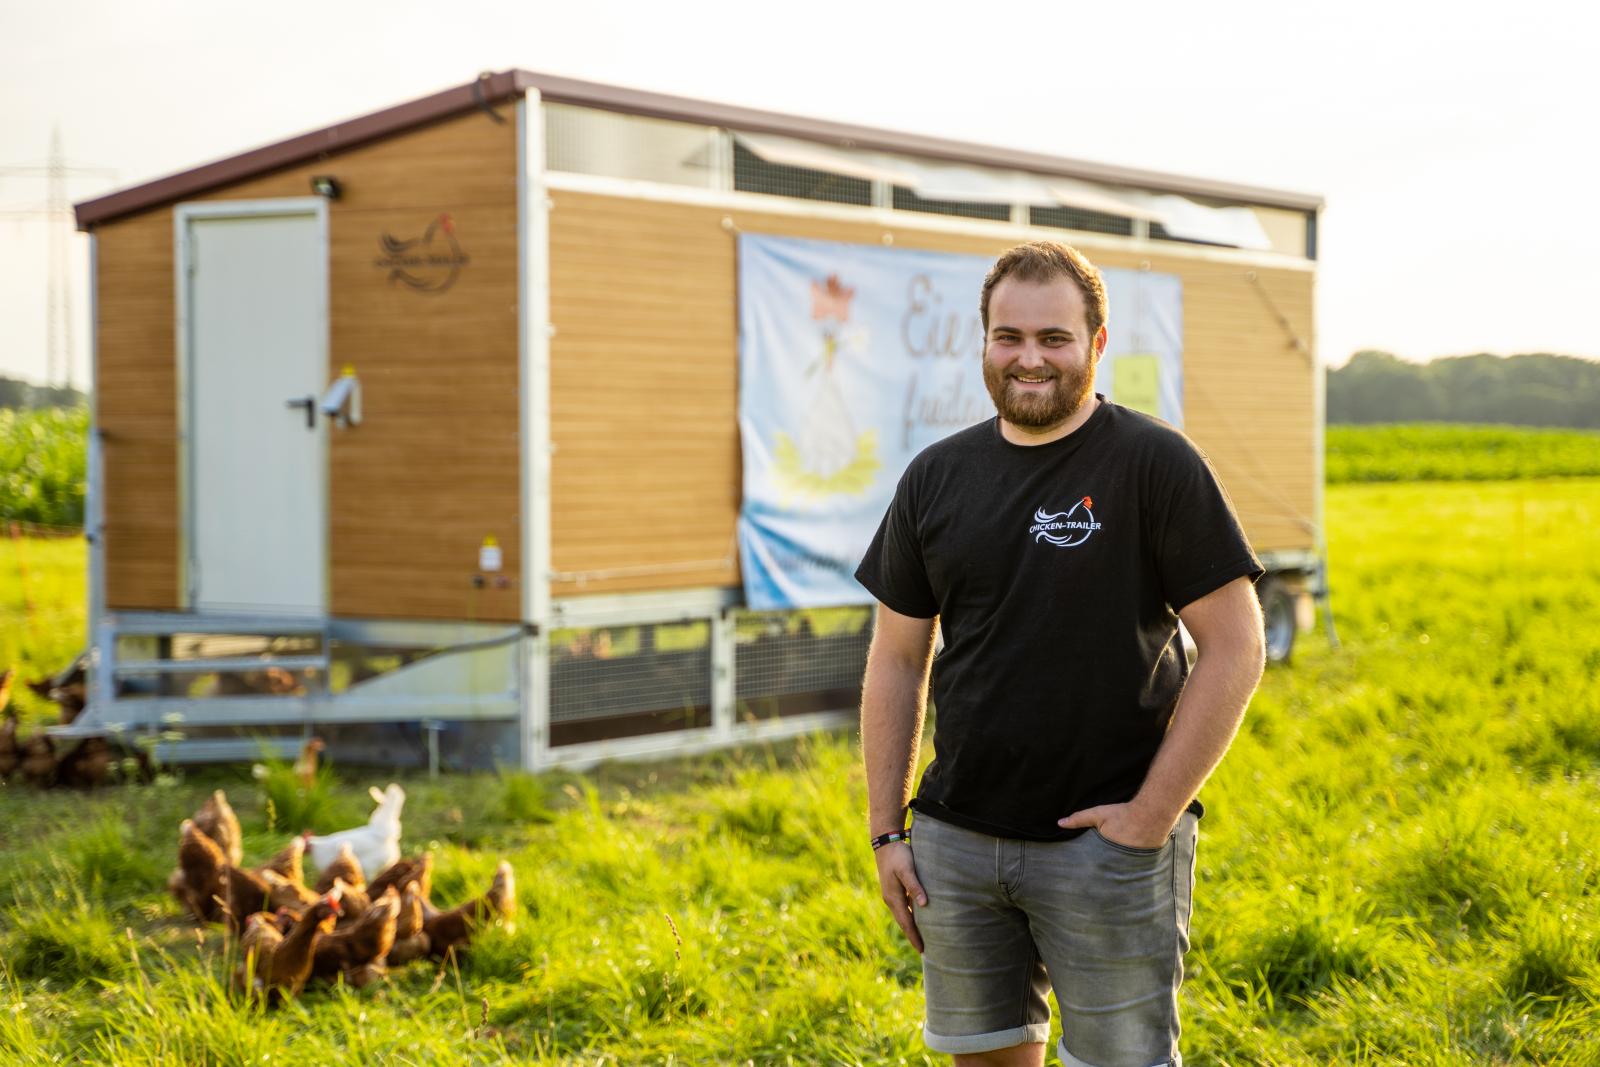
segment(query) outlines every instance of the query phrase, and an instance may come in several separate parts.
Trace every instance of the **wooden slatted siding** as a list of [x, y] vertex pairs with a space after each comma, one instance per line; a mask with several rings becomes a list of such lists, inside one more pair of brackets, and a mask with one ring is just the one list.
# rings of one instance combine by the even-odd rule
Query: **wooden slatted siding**
[[[737, 230], [878, 245], [888, 233], [896, 246], [995, 256], [1012, 241], [980, 237], [557, 191], [551, 218], [551, 315], [557, 329], [551, 354], [553, 564], [558, 575], [554, 595], [738, 584], [734, 536], [741, 476], [737, 427], [735, 235], [721, 224], [730, 217]], [[1091, 259], [1107, 267], [1148, 267], [1183, 278], [1186, 430], [1212, 457], [1258, 550], [1309, 548], [1316, 495], [1312, 363], [1293, 343], [1243, 266], [1192, 258], [1164, 245], [1158, 253], [1090, 250]], [[1307, 346], [1313, 345], [1311, 271], [1253, 268], [1259, 283]], [[1071, 232], [1040, 229], [1038, 236], [1071, 241]]]
[[96, 409], [103, 440], [107, 605], [113, 609], [175, 610], [180, 604], [180, 586], [173, 231], [171, 211], [158, 211], [96, 229]]
[[[474, 113], [228, 187], [201, 200], [307, 197], [312, 174], [334, 175], [343, 185], [343, 198], [330, 204], [330, 380], [351, 363], [362, 379], [364, 423], [330, 435], [330, 610], [341, 616], [505, 620], [519, 618], [521, 566], [518, 382], [515, 124]], [[99, 405], [106, 439], [107, 573], [109, 607], [177, 609], [181, 604], [173, 280], [173, 213], [170, 206], [97, 227]], [[450, 215], [468, 264], [445, 293], [416, 292], [392, 283], [378, 265], [381, 235], [415, 238], [442, 212]], [[507, 588], [472, 588], [480, 544], [490, 534], [503, 548]]]

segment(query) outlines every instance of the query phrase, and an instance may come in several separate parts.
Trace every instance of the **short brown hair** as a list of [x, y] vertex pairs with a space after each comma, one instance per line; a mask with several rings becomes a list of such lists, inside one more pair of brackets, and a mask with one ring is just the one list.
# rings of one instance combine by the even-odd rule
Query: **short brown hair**
[[1056, 241], [1035, 241], [1015, 246], [1002, 254], [987, 274], [982, 287], [980, 302], [980, 314], [984, 331], [987, 337], [989, 304], [993, 289], [1005, 278], [1014, 277], [1020, 281], [1043, 283], [1063, 277], [1071, 278], [1077, 285], [1085, 298], [1085, 313], [1091, 341], [1108, 319], [1108, 304], [1104, 282], [1099, 270], [1074, 248]]

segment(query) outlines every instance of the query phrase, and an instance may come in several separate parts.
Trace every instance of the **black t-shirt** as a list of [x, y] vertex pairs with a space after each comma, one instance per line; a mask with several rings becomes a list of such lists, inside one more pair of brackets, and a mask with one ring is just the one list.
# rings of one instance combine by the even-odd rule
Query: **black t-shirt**
[[1139, 790], [1166, 729], [1189, 669], [1177, 633], [1177, 610], [1238, 577], [1263, 573], [1228, 499], [1204, 455], [1179, 430], [1103, 399], [1084, 425], [1062, 440], [1026, 447], [1004, 440], [997, 417], [958, 432], [923, 450], [910, 465], [855, 577], [884, 604], [905, 616], [939, 619], [945, 644], [933, 663], [934, 755], [912, 804], [916, 812], [999, 837], [1064, 841], [1082, 831], [1059, 828], [1057, 820], [1085, 807], [1130, 801]]

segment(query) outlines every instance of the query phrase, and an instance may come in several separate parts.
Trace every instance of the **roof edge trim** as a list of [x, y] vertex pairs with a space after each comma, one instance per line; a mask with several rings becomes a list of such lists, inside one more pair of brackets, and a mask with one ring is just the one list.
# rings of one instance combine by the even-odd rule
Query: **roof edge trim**
[[489, 106], [521, 93], [524, 89], [518, 71], [485, 74], [475, 81], [372, 113], [76, 204], [75, 209], [77, 228], [83, 230], [153, 207], [369, 142], [434, 121]]

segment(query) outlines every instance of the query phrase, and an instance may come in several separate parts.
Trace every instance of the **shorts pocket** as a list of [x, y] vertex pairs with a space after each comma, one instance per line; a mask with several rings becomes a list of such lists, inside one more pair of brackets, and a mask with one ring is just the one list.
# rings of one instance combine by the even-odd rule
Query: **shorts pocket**
[[1089, 827], [1090, 833], [1099, 841], [1110, 848], [1128, 855], [1154, 857], [1164, 852], [1172, 840], [1171, 835], [1161, 846], [1151, 847], [1138, 847], [1126, 845], [1113, 841], [1101, 833], [1097, 827]]

